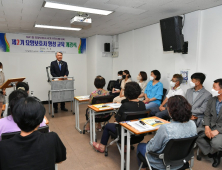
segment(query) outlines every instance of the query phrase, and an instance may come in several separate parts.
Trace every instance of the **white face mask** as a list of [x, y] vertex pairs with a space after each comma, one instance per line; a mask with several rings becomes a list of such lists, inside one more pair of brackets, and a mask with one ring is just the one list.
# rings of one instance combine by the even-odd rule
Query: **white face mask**
[[173, 87], [174, 87], [176, 83], [172, 81], [170, 81], [170, 86]]
[[154, 80], [154, 77], [150, 76], [150, 79], [151, 81]]
[[141, 80], [141, 76], [137, 76], [137, 80]]
[[193, 89], [195, 86], [195, 82], [194, 84], [191, 80], [190, 85]]
[[4, 69], [0, 69], [0, 72], [4, 71], [2, 70]]
[[217, 92], [215, 89], [212, 89], [211, 92], [213, 97], [216, 97], [220, 95], [218, 90]]
[[122, 79], [122, 76], [118, 76], [118, 79]]

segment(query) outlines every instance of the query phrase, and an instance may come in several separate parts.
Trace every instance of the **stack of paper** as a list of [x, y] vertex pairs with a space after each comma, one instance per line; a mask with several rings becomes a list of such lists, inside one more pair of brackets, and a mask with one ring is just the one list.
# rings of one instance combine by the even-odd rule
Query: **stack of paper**
[[95, 104], [97, 105], [92, 105], [95, 107], [99, 109], [100, 110], [112, 109], [113, 108], [104, 104]]
[[134, 121], [132, 122], [127, 122], [128, 126], [129, 125], [140, 132], [151, 131], [151, 130], [155, 130], [156, 128], [147, 124], [144, 125], [139, 122], [141, 121]]
[[119, 108], [121, 108], [119, 107], [123, 104], [119, 103], [111, 103], [107, 104], [104, 105], [108, 106], [114, 108], [114, 109]]
[[90, 96], [88, 95], [84, 96], [77, 96], [76, 98], [80, 100], [88, 100]]

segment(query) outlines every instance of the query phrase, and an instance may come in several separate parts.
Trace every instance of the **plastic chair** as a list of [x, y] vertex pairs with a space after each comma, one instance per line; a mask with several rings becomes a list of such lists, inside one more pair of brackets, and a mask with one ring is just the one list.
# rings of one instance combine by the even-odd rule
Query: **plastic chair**
[[[148, 117], [150, 110], [145, 110], [143, 111], [136, 111], [128, 112], [124, 112], [122, 116], [122, 120], [120, 121], [125, 121], [138, 119]], [[106, 146], [105, 151], [105, 156], [108, 156], [108, 147], [113, 144], [116, 143], [117, 146], [120, 153], [121, 153], [120, 145], [119, 145], [121, 142], [121, 125], [117, 124], [116, 125], [116, 129], [117, 133], [113, 133], [112, 131], [109, 131], [109, 133], [112, 139], [115, 139], [112, 141]], [[144, 135], [132, 135], [131, 138], [131, 142], [130, 140], [131, 145], [139, 143], [144, 139]], [[135, 149], [133, 148], [135, 147], [131, 146], [131, 149]], [[125, 140], [126, 142], [126, 139]]]
[[[177, 139], [173, 139], [169, 140], [163, 152], [159, 154], [149, 151], [151, 152], [146, 152], [145, 157], [140, 153], [137, 156], [141, 162], [139, 169], [140, 170], [144, 164], [147, 168], [148, 166], [150, 170], [157, 170], [154, 168], [152, 168], [147, 157], [148, 153], [149, 154], [157, 158], [162, 159], [165, 166], [166, 166], [166, 170], [170, 170], [170, 167], [173, 166], [177, 166], [181, 165], [182, 167], [178, 169], [180, 170], [184, 170], [189, 168], [191, 170], [193, 166], [194, 160], [194, 151], [195, 143], [198, 137], [198, 135], [195, 135], [195, 136], [187, 138]], [[190, 163], [190, 165], [188, 161], [192, 161]]]
[[[1, 135], [1, 139], [4, 140], [10, 139], [11, 138], [17, 134], [18, 134], [21, 132], [19, 131], [16, 132], [4, 133]], [[40, 131], [42, 133], [48, 133], [49, 131], [49, 126], [45, 125], [47, 126], [39, 127], [37, 131]]]
[[167, 89], [163, 88], [163, 94], [161, 102], [162, 104], [164, 100], [167, 92]]
[[108, 84], [107, 89], [108, 91], [112, 91], [113, 88], [116, 82], [116, 80], [110, 80]]

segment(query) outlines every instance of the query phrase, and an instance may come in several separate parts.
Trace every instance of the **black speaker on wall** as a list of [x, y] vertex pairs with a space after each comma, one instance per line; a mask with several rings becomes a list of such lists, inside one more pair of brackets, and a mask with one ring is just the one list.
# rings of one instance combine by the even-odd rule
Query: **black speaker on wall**
[[180, 16], [176, 16], [174, 17], [168, 18], [160, 20], [161, 32], [162, 36], [163, 50], [166, 51], [170, 51], [186, 53], [188, 52], [184, 52], [184, 37], [182, 33], [183, 24], [182, 23], [182, 19], [184, 19]]
[[106, 52], [110, 52], [110, 43], [104, 43], [104, 51]]

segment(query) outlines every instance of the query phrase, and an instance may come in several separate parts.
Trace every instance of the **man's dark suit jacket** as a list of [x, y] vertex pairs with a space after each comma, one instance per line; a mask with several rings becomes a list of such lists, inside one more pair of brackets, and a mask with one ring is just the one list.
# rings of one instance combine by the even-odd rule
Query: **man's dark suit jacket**
[[67, 76], [69, 75], [68, 66], [66, 62], [62, 61], [61, 70], [60, 72], [59, 66], [57, 60], [53, 61], [51, 63], [50, 71], [52, 76], [55, 77], [62, 77], [66, 75]]

